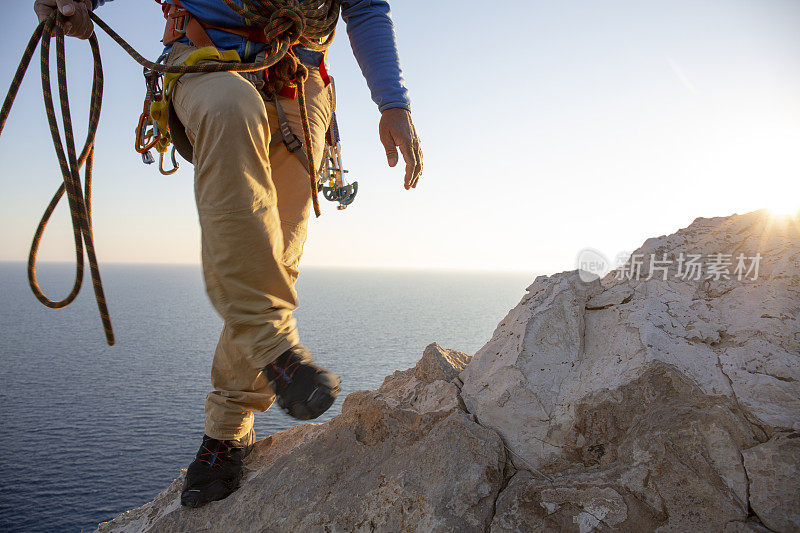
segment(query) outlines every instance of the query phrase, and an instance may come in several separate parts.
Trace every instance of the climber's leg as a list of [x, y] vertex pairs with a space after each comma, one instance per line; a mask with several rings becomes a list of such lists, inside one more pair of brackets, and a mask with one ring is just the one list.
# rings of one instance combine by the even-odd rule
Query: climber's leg
[[[292, 313], [297, 300], [293, 284], [283, 265], [283, 238], [268, 152], [270, 135], [269, 120], [261, 96], [250, 83], [234, 73], [205, 73], [182, 76], [173, 95], [173, 106], [194, 147], [195, 191], [201, 230], [203, 270], [209, 299], [225, 321], [212, 366], [212, 380], [215, 390], [208, 395], [206, 406], [206, 436], [195, 460], [188, 470], [182, 498], [184, 505], [196, 506], [226, 496], [236, 488], [241, 473], [242, 449], [252, 430], [253, 410], [265, 411], [275, 398], [260, 370], [299, 341]], [[191, 47], [175, 44], [169, 62], [179, 62], [192, 51]]]

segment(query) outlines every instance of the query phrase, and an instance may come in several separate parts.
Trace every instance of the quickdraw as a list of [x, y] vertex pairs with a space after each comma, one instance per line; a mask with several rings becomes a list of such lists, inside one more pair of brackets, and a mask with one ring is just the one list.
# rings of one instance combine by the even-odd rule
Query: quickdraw
[[[144, 164], [153, 164], [155, 161], [150, 152], [159, 142], [160, 137], [157, 123], [151, 119], [150, 109], [153, 102], [160, 102], [163, 98], [163, 94], [162, 75], [146, 66], [142, 68], [145, 81], [146, 92], [141, 115], [137, 126], [134, 146], [136, 151], [141, 154]], [[155, 62], [160, 65], [167, 58], [165, 53]]]
[[327, 132], [323, 156], [317, 175], [318, 183], [318, 191], [322, 192], [325, 199], [334, 202], [338, 202], [337, 210], [343, 210], [354, 201], [358, 190], [358, 182], [354, 181], [348, 185], [343, 176], [350, 171], [343, 169], [341, 153], [341, 144], [336, 113], [336, 93], [334, 79], [326, 74], [329, 79], [328, 86], [332, 110], [330, 124]]
[[334, 202], [338, 202], [337, 209], [342, 210], [354, 202], [358, 189], [358, 181], [347, 184], [343, 176], [350, 171], [343, 169], [341, 154], [341, 146], [336, 116], [334, 111], [329, 129], [326, 135], [326, 144], [321, 164], [318, 173], [318, 188], [322, 193], [325, 199]]

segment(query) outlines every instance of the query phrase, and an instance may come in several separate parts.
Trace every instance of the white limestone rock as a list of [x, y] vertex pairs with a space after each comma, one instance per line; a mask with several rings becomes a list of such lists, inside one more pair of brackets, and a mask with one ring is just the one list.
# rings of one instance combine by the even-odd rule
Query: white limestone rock
[[[479, 423], [498, 432], [509, 449], [514, 467], [530, 472], [533, 478], [517, 474], [499, 498], [493, 531], [551, 530], [616, 528], [635, 524], [635, 529], [755, 530], [770, 521], [785, 529], [800, 505], [777, 487], [795, 487], [787, 481], [760, 482], [750, 477], [742, 461], [742, 451], [750, 449], [752, 464], [773, 461], [787, 473], [791, 461], [780, 455], [757, 452], [774, 432], [797, 430], [800, 425], [800, 222], [775, 220], [763, 211], [745, 215], [699, 220], [675, 234], [647, 240], [624, 269], [587, 284], [574, 271], [537, 279], [461, 374], [463, 402]], [[699, 279], [685, 278], [677, 265], [698, 253], [704, 265], [729, 261], [727, 277], [704, 271]], [[597, 494], [605, 494], [612, 523], [603, 519], [594, 525], [582, 512], [599, 506]], [[738, 280], [736, 269], [739, 253], [748, 267], [760, 253], [759, 272]], [[511, 506], [510, 490], [534, 502], [523, 512], [517, 499]], [[666, 272], [650, 268], [650, 256], [671, 265]], [[565, 493], [575, 490], [571, 504], [548, 495]], [[634, 270], [637, 257], [641, 257], [640, 277], [621, 275]], [[784, 512], [778, 520], [776, 506], [766, 503], [777, 498]], [[625, 500], [626, 513], [615, 507]]]
[[749, 424], [740, 411], [725, 398], [708, 396], [670, 365], [655, 361], [639, 378], [613, 391], [605, 390], [584, 398], [576, 410], [575, 432], [581, 435], [581, 444], [565, 444], [560, 459], [532, 473], [518, 472], [498, 499], [492, 531], [587, 531], [598, 530], [665, 531], [671, 530], [718, 531], [728, 522], [747, 519], [748, 513], [748, 479], [741, 458], [741, 449], [755, 445], [763, 434]]

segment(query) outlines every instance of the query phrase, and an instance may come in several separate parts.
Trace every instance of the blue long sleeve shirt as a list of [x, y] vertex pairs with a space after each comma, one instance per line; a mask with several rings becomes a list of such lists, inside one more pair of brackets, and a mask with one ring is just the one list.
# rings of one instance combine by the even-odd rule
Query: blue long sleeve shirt
[[[341, 16], [345, 22], [352, 50], [366, 80], [373, 100], [381, 111], [391, 108], [410, 109], [410, 99], [403, 80], [389, 4], [386, 0], [341, 0]], [[212, 25], [223, 27], [245, 27], [245, 20], [219, 0], [181, 0], [181, 4], [197, 18]], [[243, 37], [212, 28], [206, 31], [217, 47], [224, 50], [236, 50], [244, 61], [250, 61], [265, 48], [265, 44], [252, 42]], [[297, 45], [294, 50], [305, 65], [317, 67], [322, 60], [321, 53]], [[111, 0], [93, 0], [95, 8]]]

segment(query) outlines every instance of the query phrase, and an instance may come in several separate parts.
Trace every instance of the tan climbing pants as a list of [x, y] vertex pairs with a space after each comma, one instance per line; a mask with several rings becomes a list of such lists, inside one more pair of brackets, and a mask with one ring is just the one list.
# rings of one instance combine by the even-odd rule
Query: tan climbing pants
[[[194, 147], [195, 193], [201, 231], [203, 271], [208, 297], [225, 322], [213, 358], [211, 377], [213, 391], [207, 395], [205, 431], [208, 436], [219, 439], [238, 439], [248, 434], [253, 424], [253, 411], [266, 411], [275, 399], [261, 369], [299, 341], [295, 320], [291, 317], [297, 298], [294, 286], [305, 240], [311, 202], [308, 174], [303, 164], [280, 143], [269, 148], [271, 135], [280, 135], [275, 104], [264, 99], [251, 83], [236, 73], [203, 73], [181, 76], [173, 95], [173, 106]], [[306, 93], [315, 163], [319, 163], [332, 108], [329, 94], [317, 70], [310, 69]], [[280, 99], [296, 136], [303, 138], [297, 100]], [[195, 48], [176, 42], [168, 60], [170, 64], [181, 63]]]

